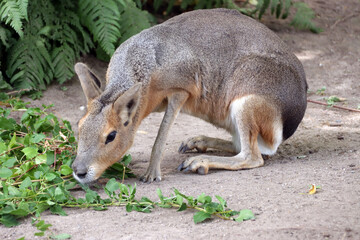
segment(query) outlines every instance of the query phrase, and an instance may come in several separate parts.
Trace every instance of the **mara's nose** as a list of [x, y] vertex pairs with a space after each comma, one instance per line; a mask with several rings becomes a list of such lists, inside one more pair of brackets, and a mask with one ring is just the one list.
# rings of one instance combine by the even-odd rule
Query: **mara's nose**
[[86, 177], [87, 173], [87, 169], [84, 165], [80, 164], [76, 164], [75, 161], [72, 165], [72, 168], [76, 176], [80, 179], [84, 179]]

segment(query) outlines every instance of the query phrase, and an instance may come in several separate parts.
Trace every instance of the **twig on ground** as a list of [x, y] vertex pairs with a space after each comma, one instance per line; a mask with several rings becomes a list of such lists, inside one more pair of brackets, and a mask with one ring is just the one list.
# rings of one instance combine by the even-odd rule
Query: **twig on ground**
[[360, 112], [360, 110], [351, 108], [344, 107], [335, 105], [329, 105], [326, 103], [318, 101], [308, 99], [307, 101], [313, 103], [317, 104], [331, 107], [340, 109], [345, 110], [356, 112]]
[[330, 30], [331, 29], [335, 28], [338, 23], [345, 21], [355, 16], [358, 16], [359, 14], [359, 12], [356, 12], [354, 13], [344, 17], [337, 20], [336, 20], [334, 24], [330, 26]]
[[5, 93], [8, 95], [14, 95], [24, 91], [25, 92], [32, 90], [30, 89], [22, 89], [18, 90]]

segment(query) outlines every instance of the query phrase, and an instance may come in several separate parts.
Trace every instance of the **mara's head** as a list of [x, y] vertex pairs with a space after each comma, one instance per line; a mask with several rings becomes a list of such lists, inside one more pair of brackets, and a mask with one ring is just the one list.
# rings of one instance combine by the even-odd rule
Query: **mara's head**
[[101, 91], [101, 81], [88, 68], [85, 64], [77, 63], [75, 66], [75, 70], [80, 80], [82, 88], [87, 100], [87, 112], [78, 124], [79, 131], [77, 156], [72, 165], [74, 178], [82, 183], [88, 183], [98, 179], [105, 170], [120, 159], [131, 146], [133, 141], [136, 125], [134, 121], [140, 101], [141, 86], [139, 83], [134, 85], [126, 91], [117, 93], [115, 96]]

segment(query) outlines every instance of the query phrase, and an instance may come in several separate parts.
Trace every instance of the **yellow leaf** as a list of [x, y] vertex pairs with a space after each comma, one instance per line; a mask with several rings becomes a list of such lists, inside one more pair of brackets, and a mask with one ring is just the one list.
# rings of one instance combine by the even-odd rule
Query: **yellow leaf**
[[309, 194], [315, 194], [316, 192], [316, 185], [314, 184], [312, 184], [311, 188], [308, 193]]

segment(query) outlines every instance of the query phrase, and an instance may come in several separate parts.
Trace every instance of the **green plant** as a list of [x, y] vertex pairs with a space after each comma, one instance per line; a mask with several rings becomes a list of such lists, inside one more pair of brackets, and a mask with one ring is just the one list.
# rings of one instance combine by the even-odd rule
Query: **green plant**
[[[111, 206], [125, 206], [127, 211], [137, 211], [147, 213], [157, 206], [164, 208], [176, 208], [180, 211], [190, 208], [195, 210], [194, 222], [198, 223], [214, 216], [228, 220], [242, 221], [255, 218], [250, 210], [233, 211], [227, 208], [226, 200], [216, 195], [217, 202], [213, 202], [210, 196], [203, 194], [197, 197], [187, 196], [175, 189], [170, 197], [164, 197], [161, 190], [157, 190], [159, 201], [153, 201], [144, 196], [139, 200], [135, 197], [136, 185], [128, 185], [118, 182], [115, 178], [123, 180], [128, 177], [134, 176], [127, 167], [131, 160], [129, 155], [125, 156], [121, 163], [116, 163], [104, 173], [103, 177], [111, 178], [103, 189], [109, 198], [103, 198], [87, 186], [81, 186], [85, 191], [85, 198], [75, 198], [71, 193], [71, 189], [75, 187], [77, 183], [72, 176], [71, 164], [75, 156], [76, 148], [76, 142], [69, 122], [60, 120], [47, 110], [52, 106], [43, 106], [43, 108], [28, 108], [26, 103], [17, 99], [8, 99], [6, 94], [0, 94], [0, 223], [8, 227], [19, 225], [18, 219], [30, 215], [35, 217], [34, 224], [41, 231], [35, 234], [41, 237], [50, 226], [40, 219], [40, 214], [48, 208], [53, 214], [66, 215], [63, 207], [92, 208], [96, 210], [105, 210]], [[12, 116], [23, 112], [18, 123]], [[63, 233], [63, 237], [69, 236]]]
[[295, 2], [292, 0], [254, 0], [249, 2], [253, 5], [255, 5], [255, 9], [251, 10], [245, 10], [245, 13], [258, 18], [261, 19], [266, 10], [270, 8], [270, 14], [275, 16], [277, 18], [285, 19], [289, 17], [290, 9], [292, 8], [296, 9], [295, 14], [290, 24], [295, 27], [299, 29], [308, 29], [314, 33], [318, 33], [322, 31], [321, 28], [316, 27], [316, 26], [312, 21], [315, 16], [313, 11], [306, 3], [302, 2]]
[[324, 85], [323, 87], [317, 90], [316, 89], [316, 94], [319, 95], [324, 95], [325, 91], [326, 91], [326, 87]]
[[30, 89], [44, 90], [49, 83], [56, 79], [59, 83], [63, 83], [74, 75], [73, 65], [81, 54], [87, 53], [94, 48], [100, 58], [108, 60], [117, 46], [129, 37], [150, 26], [151, 19], [148, 13], [137, 8], [132, 0], [79, 0], [75, 1], [67, 0], [60, 1], [52, 0], [48, 1], [44, 0], [8, 0], [0, 2], [0, 54], [0, 80], [0, 89]]
[[341, 99], [339, 97], [335, 96], [331, 96], [327, 98], [324, 99], [327, 101], [328, 106], [332, 106], [337, 102], [341, 102]]

